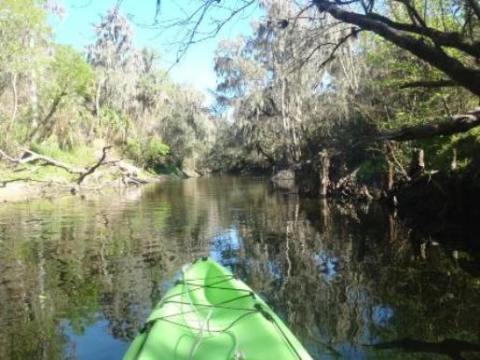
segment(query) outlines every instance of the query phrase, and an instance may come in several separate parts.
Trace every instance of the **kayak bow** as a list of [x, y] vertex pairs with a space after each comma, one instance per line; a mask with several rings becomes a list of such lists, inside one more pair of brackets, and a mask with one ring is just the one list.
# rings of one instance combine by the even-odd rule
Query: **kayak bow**
[[159, 359], [174, 360], [231, 360], [235, 359], [256, 360], [308, 360], [312, 359], [300, 343], [282, 321], [254, 291], [226, 269], [211, 259], [203, 258], [183, 268], [183, 276], [155, 307], [144, 326], [127, 351], [124, 360], [155, 360]]

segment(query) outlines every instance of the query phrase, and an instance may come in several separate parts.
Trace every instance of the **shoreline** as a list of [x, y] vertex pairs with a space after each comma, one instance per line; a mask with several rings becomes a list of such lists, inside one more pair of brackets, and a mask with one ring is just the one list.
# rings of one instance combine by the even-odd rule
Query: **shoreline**
[[59, 198], [67, 196], [78, 197], [82, 199], [93, 195], [102, 194], [111, 191], [119, 192], [128, 189], [163, 183], [173, 178], [168, 175], [158, 175], [153, 178], [143, 179], [138, 183], [124, 183], [121, 178], [114, 180], [94, 185], [82, 185], [80, 186], [75, 183], [61, 183], [53, 181], [20, 181], [12, 183], [3, 184], [0, 188], [0, 204], [27, 202], [44, 199], [50, 199]]

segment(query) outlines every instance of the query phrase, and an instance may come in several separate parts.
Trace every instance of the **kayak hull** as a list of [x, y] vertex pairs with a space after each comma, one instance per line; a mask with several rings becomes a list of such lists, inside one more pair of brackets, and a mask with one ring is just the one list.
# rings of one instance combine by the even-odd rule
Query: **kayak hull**
[[183, 268], [183, 277], [164, 297], [151, 313], [144, 328], [132, 343], [123, 360], [139, 359], [144, 360], [164, 359], [179, 360], [195, 359], [204, 360], [228, 360], [233, 359], [264, 360], [268, 359], [283, 360], [297, 359], [310, 360], [309, 354], [282, 321], [257, 294], [229, 271], [211, 259], [205, 258]]

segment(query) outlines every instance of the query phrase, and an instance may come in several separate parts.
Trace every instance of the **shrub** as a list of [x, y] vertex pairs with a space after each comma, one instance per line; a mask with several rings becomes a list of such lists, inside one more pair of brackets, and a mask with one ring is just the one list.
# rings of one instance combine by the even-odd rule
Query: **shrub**
[[157, 137], [152, 137], [149, 141], [144, 152], [145, 163], [147, 167], [153, 168], [156, 165], [163, 162], [164, 157], [169, 154], [170, 147], [164, 143]]
[[143, 143], [137, 138], [132, 139], [128, 139], [124, 151], [127, 157], [131, 159], [135, 162], [145, 167], [155, 169], [157, 165], [165, 163], [165, 156], [169, 154], [170, 150], [170, 147], [164, 143], [159, 137], [153, 137]]

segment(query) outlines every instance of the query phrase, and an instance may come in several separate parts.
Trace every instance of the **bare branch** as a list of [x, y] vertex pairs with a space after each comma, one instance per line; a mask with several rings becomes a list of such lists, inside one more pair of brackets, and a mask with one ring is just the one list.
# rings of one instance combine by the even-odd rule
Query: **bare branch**
[[338, 42], [332, 50], [328, 58], [322, 62], [319, 66], [319, 68], [321, 68], [327, 64], [335, 58], [335, 54], [338, 49], [345, 43], [346, 43], [348, 39], [352, 37], [356, 37], [362, 30], [357, 28], [352, 28], [351, 32], [338, 41]]
[[[200, 27], [205, 20], [206, 15], [211, 7], [218, 4], [218, 0], [208, 0], [203, 4], [183, 21], [184, 25], [188, 24], [198, 13], [198, 16], [192, 28], [189, 32], [187, 40], [182, 45], [182, 46], [177, 53], [176, 60], [172, 67], [179, 62], [185, 55], [190, 47], [190, 46], [212, 38], [218, 35], [225, 26], [228, 23], [236, 16], [244, 11], [249, 7], [256, 3], [256, 0], [250, 0], [244, 3], [243, 5], [231, 10], [230, 14], [224, 19], [218, 22], [214, 28], [214, 29], [208, 32], [203, 37], [197, 37], [200, 33]], [[178, 26], [178, 23], [170, 26]]]
[[16, 164], [20, 163], [19, 162], [19, 160], [12, 157], [7, 154], [2, 150], [0, 150], [0, 159], [4, 158], [10, 162]]
[[83, 182], [85, 178], [93, 173], [99, 167], [103, 164], [106, 158], [108, 150], [113, 146], [107, 146], [102, 149], [102, 154], [101, 158], [97, 161], [97, 163], [92, 166], [86, 170], [86, 171], [81, 174], [77, 181], [78, 186], [79, 185]]
[[102, 165], [116, 165], [120, 160], [116, 160], [105, 162], [108, 150], [113, 146], [107, 146], [102, 149], [102, 155], [98, 161], [94, 165], [90, 167], [85, 169], [78, 168], [64, 163], [50, 157], [39, 154], [28, 149], [22, 149], [23, 153], [29, 155], [16, 159], [6, 154], [4, 151], [0, 150], [0, 158], [4, 158], [8, 160], [8, 161], [17, 165], [30, 163], [36, 161], [41, 161], [45, 163], [44, 165], [54, 166], [62, 169], [66, 171], [71, 174], [79, 175], [77, 182], [78, 186], [84, 181], [86, 177], [90, 175], [98, 169]]
[[28, 149], [21, 149], [25, 153], [29, 155], [18, 160], [18, 164], [25, 164], [31, 162], [40, 160], [44, 162], [48, 165], [56, 166], [72, 174], [82, 174], [84, 170], [77, 168], [73, 167], [69, 165], [54, 159], [34, 152]]

